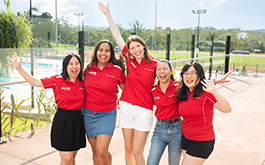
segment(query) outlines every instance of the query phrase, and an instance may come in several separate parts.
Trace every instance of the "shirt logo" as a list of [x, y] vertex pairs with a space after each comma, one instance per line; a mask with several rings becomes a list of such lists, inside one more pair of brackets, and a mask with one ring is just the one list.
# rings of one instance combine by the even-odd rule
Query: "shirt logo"
[[176, 95], [170, 95], [167, 97], [174, 97]]
[[160, 99], [159, 95], [158, 97], [154, 97], [154, 99]]
[[153, 72], [154, 70], [153, 69], [145, 68], [143, 69], [149, 71]]
[[85, 90], [85, 88], [79, 88], [79, 90]]
[[90, 71], [89, 74], [93, 75], [97, 75], [97, 72], [94, 72]]
[[105, 74], [105, 76], [115, 78], [115, 76], [111, 75]]
[[131, 61], [131, 66], [132, 64], [134, 68], [136, 68], [135, 64], [132, 62]]
[[61, 90], [70, 91], [71, 89], [71, 87], [61, 87]]

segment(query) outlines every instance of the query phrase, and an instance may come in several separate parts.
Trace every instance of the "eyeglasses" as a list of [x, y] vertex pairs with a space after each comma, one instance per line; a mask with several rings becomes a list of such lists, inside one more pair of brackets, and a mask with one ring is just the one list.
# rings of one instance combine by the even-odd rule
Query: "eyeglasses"
[[189, 74], [192, 78], [193, 77], [197, 74], [197, 72], [193, 72], [189, 73], [185, 72], [183, 75], [183, 77], [188, 77]]

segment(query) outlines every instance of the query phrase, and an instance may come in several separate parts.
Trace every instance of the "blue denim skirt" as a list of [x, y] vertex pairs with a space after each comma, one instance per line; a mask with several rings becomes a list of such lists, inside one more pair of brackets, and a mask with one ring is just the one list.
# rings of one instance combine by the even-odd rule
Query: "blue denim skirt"
[[83, 113], [85, 128], [87, 138], [91, 138], [95, 137], [99, 135], [111, 135], [112, 137], [116, 124], [117, 107], [114, 110], [101, 112], [89, 110], [85, 108], [83, 109]]

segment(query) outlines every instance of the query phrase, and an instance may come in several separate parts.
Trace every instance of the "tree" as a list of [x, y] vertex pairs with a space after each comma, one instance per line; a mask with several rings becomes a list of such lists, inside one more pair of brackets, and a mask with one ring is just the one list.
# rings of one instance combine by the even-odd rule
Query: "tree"
[[156, 30], [156, 44], [158, 49], [163, 50], [165, 48], [166, 44], [166, 34], [167, 34], [166, 30], [163, 30], [162, 27], [157, 27]]
[[141, 33], [145, 30], [143, 26], [143, 24], [136, 20], [135, 23], [129, 23], [129, 25], [130, 25], [133, 32], [137, 34], [135, 35], [141, 36]]
[[154, 34], [149, 34], [145, 42], [146, 42], [147, 46], [149, 46], [150, 49], [153, 49], [154, 41]]
[[261, 42], [258, 48], [260, 49], [262, 53], [265, 53], [265, 49], [264, 42]]
[[[33, 39], [33, 43], [35, 40], [35, 43], [55, 41], [55, 24], [52, 20], [51, 22], [52, 16], [50, 13], [46, 12], [44, 12], [40, 14], [37, 13], [39, 12], [38, 8], [34, 7], [32, 7], [32, 16], [30, 19], [30, 11], [24, 11], [24, 15], [26, 16], [27, 20], [30, 20], [32, 29]], [[48, 33], [50, 33], [50, 39], [48, 39]], [[59, 18], [59, 20], [58, 23], [60, 20]], [[34, 47], [34, 44], [33, 45]]]
[[13, 13], [15, 12], [10, 9], [11, 4], [9, 0], [4, 0], [4, 2], [6, 6], [6, 11], [2, 10], [0, 13], [1, 17], [0, 22], [0, 48], [24, 48], [28, 47], [32, 40], [32, 33], [30, 27], [30, 23], [25, 21], [26, 16], [18, 16]]
[[249, 42], [250, 44], [249, 45], [252, 52], [254, 49], [258, 49], [259, 47], [259, 41], [255, 38], [251, 38]]
[[[15, 15], [13, 10], [12, 12], [10, 7], [11, 5], [10, 0], [4, 0], [4, 2], [6, 6], [6, 10], [1, 9], [0, 15], [1, 19], [0, 20], [0, 48], [27, 48], [32, 41], [32, 33], [30, 25], [30, 24], [31, 23], [26, 21], [26, 16], [19, 15]], [[8, 73], [7, 60], [6, 56], [10, 56], [13, 52], [12, 49], [6, 49], [0, 56], [0, 63], [1, 65], [0, 76], [4, 76]], [[16, 53], [20, 54], [19, 52]]]

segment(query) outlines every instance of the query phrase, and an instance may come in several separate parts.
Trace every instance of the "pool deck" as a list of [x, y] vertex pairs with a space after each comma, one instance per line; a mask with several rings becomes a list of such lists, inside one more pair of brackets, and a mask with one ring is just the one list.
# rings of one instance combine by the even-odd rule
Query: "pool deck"
[[[224, 85], [217, 85], [219, 92], [229, 100], [232, 106], [232, 112], [228, 114], [221, 113], [217, 110], [215, 110], [214, 119], [214, 127], [216, 135], [216, 141], [215, 148], [212, 154], [204, 164], [207, 165], [262, 165], [265, 161], [265, 86], [265, 78], [251, 78], [230, 76], [231, 82]], [[50, 126], [46, 126], [36, 130], [35, 135], [30, 135], [30, 131], [5, 139], [8, 143], [0, 144], [0, 165], [31, 165], [35, 164], [48, 165], [59, 164], [60, 162], [59, 153], [50, 146]], [[112, 155], [113, 165], [125, 165], [124, 156], [123, 139], [121, 129], [117, 126], [110, 145], [110, 151]], [[92, 165], [92, 152], [88, 143], [86, 148], [80, 150], [77, 155], [76, 160], [76, 165]], [[152, 133], [150, 132], [145, 148], [144, 155], [145, 159], [147, 159]], [[162, 165], [167, 165], [167, 151], [165, 151], [160, 163]]]

